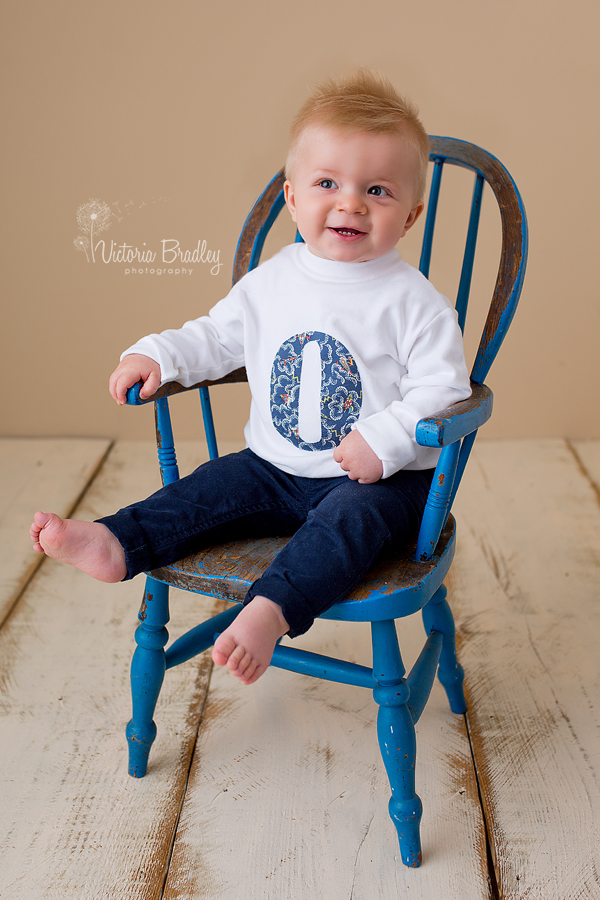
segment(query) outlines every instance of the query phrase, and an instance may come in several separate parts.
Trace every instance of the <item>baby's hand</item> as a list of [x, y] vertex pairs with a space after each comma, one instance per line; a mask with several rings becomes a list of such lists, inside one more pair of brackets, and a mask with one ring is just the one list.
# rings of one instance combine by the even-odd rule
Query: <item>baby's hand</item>
[[339, 463], [342, 469], [348, 473], [348, 477], [352, 480], [356, 480], [361, 484], [370, 484], [378, 481], [383, 476], [383, 464], [357, 429], [353, 430], [345, 437], [334, 451], [333, 456], [334, 460]]
[[120, 363], [111, 376], [109, 382], [109, 391], [114, 400], [120, 405], [126, 404], [126, 391], [135, 384], [142, 381], [143, 385], [140, 391], [140, 398], [145, 399], [151, 396], [160, 387], [161, 377], [160, 365], [149, 357], [139, 354], [132, 354], [125, 357]]

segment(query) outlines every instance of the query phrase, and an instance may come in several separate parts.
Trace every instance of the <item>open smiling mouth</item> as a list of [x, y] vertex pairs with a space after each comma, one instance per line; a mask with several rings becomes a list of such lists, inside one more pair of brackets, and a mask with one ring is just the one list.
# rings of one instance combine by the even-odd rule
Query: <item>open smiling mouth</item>
[[341, 236], [346, 237], [355, 237], [366, 233], [364, 232], [350, 228], [330, 228], [330, 230]]

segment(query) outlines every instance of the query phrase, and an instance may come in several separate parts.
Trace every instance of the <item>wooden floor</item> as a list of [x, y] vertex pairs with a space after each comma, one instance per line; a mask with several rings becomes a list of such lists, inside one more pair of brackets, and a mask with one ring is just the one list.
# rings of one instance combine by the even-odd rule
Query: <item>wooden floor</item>
[[[129, 716], [128, 671], [142, 580], [109, 587], [31, 552], [27, 528], [37, 507], [95, 519], [157, 487], [152, 446], [87, 440], [0, 440], [0, 779], [0, 897], [4, 900], [235, 900], [423, 898], [427, 900], [596, 900], [600, 895], [600, 517], [600, 443], [570, 445], [561, 440], [478, 444], [456, 506], [460, 543], [449, 583], [468, 695], [468, 716], [452, 715], [438, 686], [418, 726], [417, 788], [424, 802], [422, 868], [409, 871], [399, 863], [395, 832], [387, 813], [388, 787], [377, 747], [374, 704], [368, 692], [271, 670], [252, 688], [243, 688], [203, 657], [168, 672], [157, 712], [158, 734], [146, 779], [128, 778], [123, 730]], [[369, 663], [369, 634], [362, 626], [321, 622], [303, 640], [303, 646]], [[172, 638], [212, 611], [212, 600], [177, 593], [172, 602]], [[421, 627], [417, 617], [398, 626], [408, 666], [420, 650]], [[195, 462], [198, 448], [184, 447], [183, 467]]]

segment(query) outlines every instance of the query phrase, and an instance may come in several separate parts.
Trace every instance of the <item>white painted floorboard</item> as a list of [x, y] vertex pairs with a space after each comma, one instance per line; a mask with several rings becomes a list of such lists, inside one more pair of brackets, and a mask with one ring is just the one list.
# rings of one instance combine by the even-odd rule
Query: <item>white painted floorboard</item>
[[[461, 526], [457, 558], [451, 573], [450, 588], [460, 644], [460, 657], [467, 674], [467, 698], [474, 749], [494, 848], [499, 886], [504, 900], [596, 900], [600, 895], [600, 663], [598, 648], [600, 629], [600, 512], [596, 491], [565, 441], [478, 443], [455, 508]], [[598, 446], [589, 454], [598, 459]]]
[[[153, 750], [152, 772], [146, 779], [134, 780], [128, 776], [124, 727], [131, 714], [129, 694], [129, 666], [134, 645], [133, 634], [143, 589], [143, 577], [122, 585], [103, 585], [62, 564], [46, 559], [0, 633], [1, 708], [0, 751], [1, 794], [0, 815], [0, 897], [4, 900], [116, 900], [159, 896], [168, 860], [169, 847], [179, 810], [210, 671], [205, 662], [190, 662], [169, 673], [159, 703], [159, 734]], [[155, 489], [159, 482], [152, 445], [120, 444], [113, 451], [74, 517], [92, 520]], [[181, 631], [212, 612], [212, 600], [177, 593], [173, 603]]]
[[[377, 744], [376, 707], [370, 692], [271, 669], [249, 692], [219, 669], [213, 676], [165, 892], [165, 900], [235, 900], [241, 889], [248, 900], [285, 897], [303, 900], [317, 898], [368, 900], [409, 896], [458, 900], [488, 898], [484, 831], [463, 717], [450, 713], [443, 690], [437, 687], [417, 728], [417, 790], [424, 803], [422, 833], [424, 862], [420, 869], [407, 869], [399, 859], [397, 836], [387, 811], [390, 789]], [[369, 626], [321, 621], [301, 641], [305, 648], [370, 665]], [[400, 625], [408, 666], [412, 664], [425, 639], [418, 616]]]
[[69, 514], [95, 474], [110, 446], [110, 441], [93, 439], [4, 439], [0, 440], [0, 564], [0, 624], [12, 607], [22, 587], [41, 562], [41, 556], [32, 553], [27, 533], [33, 514], [39, 509], [55, 511], [62, 516]]
[[[34, 575], [0, 632], [0, 900], [160, 900], [179, 900], [282, 897], [372, 900], [402, 897], [441, 900], [490, 898], [481, 811], [464, 721], [448, 711], [443, 691], [437, 686], [418, 726], [417, 789], [423, 800], [423, 867], [409, 871], [399, 863], [395, 831], [386, 813], [389, 791], [375, 736], [375, 706], [368, 692], [271, 670], [250, 690], [201, 659], [168, 672], [157, 712], [158, 735], [146, 779], [132, 780], [126, 773], [125, 724], [130, 714], [128, 672], [143, 579], [117, 586], [103, 585], [48, 559]], [[560, 441], [478, 443], [457, 503], [459, 546], [449, 585], [468, 687], [469, 721], [502, 900], [595, 900], [600, 894], [598, 847], [600, 840], [600, 666], [598, 662], [600, 513], [596, 483], [600, 483], [600, 443], [570, 446]], [[113, 448], [78, 509], [77, 518], [96, 518], [155, 489], [158, 483], [151, 444], [121, 444]], [[30, 456], [24, 450], [0, 478], [0, 497], [18, 497], [0, 522], [18, 558], [0, 597], [9, 607], [28, 577], [30, 543], [23, 522], [38, 506]], [[369, 664], [368, 630], [343, 623], [321, 622], [302, 641], [305, 646]], [[211, 610], [211, 601], [177, 592], [172, 603], [172, 637], [199, 621]], [[422, 641], [418, 616], [398, 627], [408, 668]], [[77, 480], [66, 486], [59, 466], [51, 487], [69, 508], [81, 492]], [[199, 455], [196, 446], [179, 454], [185, 471]], [[198, 746], [191, 762], [199, 722]]]

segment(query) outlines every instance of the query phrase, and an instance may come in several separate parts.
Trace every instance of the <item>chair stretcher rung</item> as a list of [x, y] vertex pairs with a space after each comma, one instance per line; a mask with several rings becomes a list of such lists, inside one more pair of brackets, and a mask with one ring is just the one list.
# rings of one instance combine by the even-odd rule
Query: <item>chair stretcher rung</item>
[[309, 675], [331, 681], [373, 689], [376, 684], [371, 669], [357, 664], [347, 662], [296, 648], [276, 646], [271, 663], [273, 666], [302, 674]]
[[414, 725], [418, 722], [429, 697], [437, 669], [442, 647], [443, 636], [441, 632], [434, 631], [429, 636], [407, 679], [410, 692], [408, 705]]

